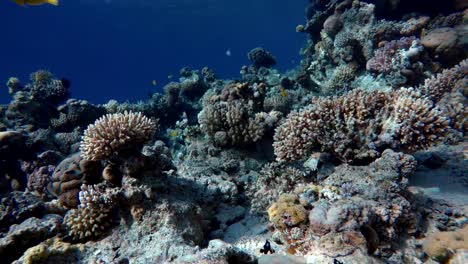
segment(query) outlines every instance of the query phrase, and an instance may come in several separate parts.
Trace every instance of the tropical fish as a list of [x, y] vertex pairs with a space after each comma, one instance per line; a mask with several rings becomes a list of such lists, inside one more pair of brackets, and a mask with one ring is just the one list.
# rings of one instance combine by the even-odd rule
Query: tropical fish
[[167, 77], [168, 79], [172, 79], [173, 77], [173, 75], [168, 75]]
[[178, 135], [178, 132], [175, 130], [173, 130], [169, 132], [169, 136], [174, 138], [175, 137], [179, 136]]
[[270, 242], [267, 239], [262, 249], [260, 249], [260, 253], [266, 254], [271, 253], [271, 254], [275, 253], [275, 250], [272, 249], [271, 246]]
[[26, 5], [31, 6], [46, 4], [50, 4], [53, 5], [58, 6], [59, 2], [59, 0], [15, 0], [13, 1], [19, 5], [24, 6]]
[[285, 89], [281, 86], [280, 89], [280, 95], [283, 97], [287, 97], [287, 93]]
[[232, 56], [231, 49], [227, 49], [226, 53], [225, 51], [226, 56], [231, 56], [231, 54]]
[[152, 85], [155, 86], [157, 85], [157, 81], [156, 80], [152, 80]]

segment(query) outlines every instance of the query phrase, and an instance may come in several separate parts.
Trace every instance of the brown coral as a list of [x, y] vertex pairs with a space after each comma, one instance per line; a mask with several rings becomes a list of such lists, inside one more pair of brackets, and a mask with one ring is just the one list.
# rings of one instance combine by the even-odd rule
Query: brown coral
[[307, 221], [307, 212], [305, 208], [300, 204], [297, 196], [293, 194], [282, 194], [276, 203], [272, 204], [268, 210], [269, 220], [274, 224], [277, 229], [283, 229], [289, 227], [293, 227]]
[[468, 250], [468, 224], [465, 227], [456, 231], [448, 232], [437, 232], [426, 238], [423, 245], [423, 249], [426, 254], [440, 262], [444, 262], [448, 260], [452, 255], [454, 251], [461, 249]]
[[77, 209], [73, 209], [69, 211], [66, 215], [64, 219], [64, 223], [66, 228], [68, 232], [68, 236], [73, 240], [80, 241], [99, 237], [110, 227], [111, 223], [111, 209], [103, 204], [99, 204], [93, 206], [85, 207], [81, 207]]
[[449, 125], [449, 119], [441, 115], [441, 111], [427, 98], [423, 96], [416, 90], [404, 88], [392, 93], [377, 91], [368, 92], [361, 90], [355, 90], [341, 97], [325, 98], [315, 98], [309, 108], [300, 111], [291, 113], [283, 124], [276, 129], [274, 147], [278, 161], [292, 161], [306, 157], [316, 151], [328, 152], [334, 154], [343, 161], [349, 163], [359, 161], [373, 160], [378, 157], [383, 149], [390, 148], [411, 151], [423, 149], [441, 142], [445, 142], [454, 132]]
[[[431, 98], [434, 102], [438, 102], [444, 95], [453, 91], [457, 86], [456, 84], [461, 80], [465, 80], [465, 83], [468, 75], [468, 59], [465, 59], [457, 65], [451, 69], [447, 69], [436, 75], [432, 77], [425, 80], [424, 84], [419, 88], [422, 92], [422, 93]], [[467, 86], [458, 86], [461, 88], [467, 89]]]
[[93, 124], [89, 125], [84, 134], [80, 147], [83, 157], [88, 160], [102, 160], [109, 159], [116, 156], [127, 150], [134, 149], [151, 139], [157, 129], [157, 125], [155, 121], [148, 118], [142, 114], [124, 111], [124, 113], [110, 114], [104, 116], [99, 119]]
[[275, 111], [267, 113], [261, 111], [260, 100], [264, 93], [265, 85], [262, 84], [250, 86], [246, 83], [232, 83], [225, 86], [219, 94], [207, 93], [204, 98], [203, 104], [203, 108], [198, 117], [201, 128], [218, 146], [237, 145], [246, 145], [260, 140], [268, 129], [273, 127], [280, 118], [280, 113]]

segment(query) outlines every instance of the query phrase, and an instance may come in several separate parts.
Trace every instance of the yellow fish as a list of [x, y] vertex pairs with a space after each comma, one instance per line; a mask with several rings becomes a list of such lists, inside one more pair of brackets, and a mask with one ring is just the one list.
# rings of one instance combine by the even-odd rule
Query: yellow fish
[[178, 136], [178, 132], [175, 130], [173, 130], [169, 132], [169, 136], [172, 137], [177, 137]]
[[53, 5], [58, 6], [59, 2], [59, 0], [15, 0], [13, 1], [19, 5], [23, 6], [28, 5], [32, 6], [36, 5], [49, 4]]
[[280, 95], [283, 97], [287, 97], [287, 93], [285, 89], [281, 86], [280, 89]]

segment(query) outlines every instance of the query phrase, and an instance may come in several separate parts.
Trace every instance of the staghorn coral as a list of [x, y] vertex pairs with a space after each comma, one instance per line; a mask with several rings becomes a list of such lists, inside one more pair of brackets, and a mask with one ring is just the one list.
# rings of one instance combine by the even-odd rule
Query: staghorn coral
[[419, 89], [434, 102], [438, 102], [445, 94], [450, 93], [457, 87], [464, 89], [460, 91], [462, 94], [466, 94], [466, 86], [456, 86], [457, 82], [468, 77], [468, 59], [465, 59], [453, 68], [447, 69], [436, 75], [426, 79], [423, 85]]
[[[468, 126], [466, 117], [468, 114], [468, 110], [466, 106], [468, 101], [466, 96], [468, 89], [467, 90], [468, 76], [468, 60], [465, 60], [451, 69], [447, 69], [436, 75], [426, 79], [423, 85], [419, 87], [422, 93], [438, 104], [438, 106], [442, 111], [444, 115], [448, 117], [450, 121], [450, 125], [460, 132], [464, 134], [466, 129]], [[457, 137], [453, 139], [454, 143], [458, 140]]]
[[421, 149], [446, 141], [456, 133], [449, 125], [449, 119], [441, 115], [441, 110], [436, 107], [433, 102], [414, 89], [408, 88], [403, 88], [392, 93], [377, 91], [367, 92], [360, 90], [355, 90], [341, 97], [325, 98], [315, 98], [310, 107], [298, 112], [291, 113], [283, 124], [278, 127], [274, 136], [274, 149], [278, 161], [291, 161], [304, 158], [316, 151], [328, 152], [332, 153], [346, 163], [372, 160], [378, 157], [383, 149], [388, 148], [410, 151]]
[[133, 150], [140, 146], [152, 138], [157, 128], [156, 121], [150, 119], [140, 113], [126, 112], [122, 113], [104, 115], [93, 124], [89, 125], [84, 134], [80, 147], [84, 159], [91, 160], [99, 160], [110, 159], [128, 150]]

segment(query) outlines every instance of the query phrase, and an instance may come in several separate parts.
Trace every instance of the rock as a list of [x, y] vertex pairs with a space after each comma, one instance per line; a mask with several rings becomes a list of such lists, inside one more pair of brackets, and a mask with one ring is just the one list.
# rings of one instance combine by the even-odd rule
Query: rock
[[262, 256], [258, 259], [258, 264], [306, 264], [306, 258], [298, 256], [288, 255], [270, 254], [272, 255], [268, 255]]
[[16, 192], [11, 192], [8, 196], [2, 199], [0, 205], [0, 230], [6, 230], [10, 225], [19, 223], [30, 217], [41, 217], [45, 214], [44, 203], [37, 197], [32, 194], [28, 193], [20, 192], [14, 191]]
[[223, 241], [231, 243], [238, 241], [244, 237], [250, 237], [265, 236], [268, 232], [268, 224], [263, 218], [250, 215], [240, 221], [228, 226], [224, 233]]
[[343, 23], [337, 15], [332, 15], [326, 19], [323, 25], [323, 29], [329, 36], [334, 37], [339, 31], [343, 26]]
[[443, 28], [438, 28], [431, 31], [421, 38], [421, 44], [426, 48], [430, 50], [435, 58], [449, 65], [453, 65], [459, 62], [461, 56], [462, 58], [464, 53], [462, 48], [459, 44], [459, 34], [455, 28], [447, 27], [441, 27]]
[[216, 215], [216, 219], [222, 224], [220, 225], [225, 225], [225, 226], [233, 223], [241, 218], [244, 214], [246, 210], [244, 207], [240, 206], [239, 205], [234, 207], [226, 205], [227, 204], [223, 204], [218, 208], [218, 212]]
[[35, 245], [55, 235], [59, 232], [62, 217], [58, 215], [47, 215], [40, 219], [34, 217], [30, 218], [18, 225], [12, 225], [6, 235], [0, 239], [0, 258], [5, 262], [10, 262], [21, 256], [22, 252], [23, 252], [30, 247]]
[[216, 239], [209, 241], [207, 248], [194, 255], [182, 256], [175, 261], [175, 263], [185, 264], [188, 263], [207, 263], [205, 264], [214, 263], [224, 264], [233, 263], [242, 263], [251, 264], [255, 263], [254, 258], [236, 247], [221, 240]]
[[26, 142], [27, 136], [19, 132], [15, 131], [4, 131], [0, 133], [0, 160], [8, 160], [21, 158], [25, 158], [30, 156], [27, 150]]

